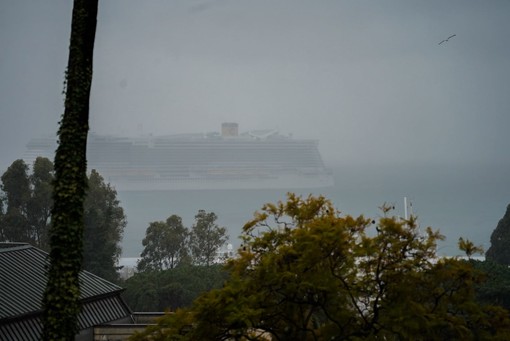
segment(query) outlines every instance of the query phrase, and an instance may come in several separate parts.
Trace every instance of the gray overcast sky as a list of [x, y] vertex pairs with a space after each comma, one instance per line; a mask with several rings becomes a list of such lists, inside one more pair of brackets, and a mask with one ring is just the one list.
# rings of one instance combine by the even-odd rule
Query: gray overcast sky
[[[241, 131], [264, 128], [278, 128], [282, 133], [320, 140], [320, 148], [327, 164], [419, 164], [436, 165], [509, 164], [510, 136], [510, 1], [446, 1], [220, 0], [101, 0], [99, 9], [91, 103], [91, 132], [124, 135], [218, 131], [222, 121], [237, 121]], [[36, 136], [55, 134], [63, 108], [62, 86], [68, 53], [72, 1], [55, 0], [49, 1], [1, 0], [0, 5], [0, 171], [21, 156], [29, 139]], [[449, 41], [439, 45], [440, 41], [454, 34]]]

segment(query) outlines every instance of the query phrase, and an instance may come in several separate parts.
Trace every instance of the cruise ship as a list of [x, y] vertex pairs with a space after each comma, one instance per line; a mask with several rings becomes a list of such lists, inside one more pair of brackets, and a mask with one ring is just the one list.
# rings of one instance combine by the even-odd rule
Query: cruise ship
[[[221, 132], [198, 134], [182, 134], [163, 136], [148, 136], [133, 138], [89, 134], [87, 150], [88, 169], [95, 169], [113, 186], [119, 191], [231, 189], [265, 189], [284, 188], [291, 189], [333, 187], [333, 176], [326, 168], [319, 152], [317, 140], [297, 139], [282, 135], [276, 130], [251, 131], [239, 134], [237, 123], [222, 123]], [[37, 156], [43, 156], [52, 159], [56, 148], [56, 140], [49, 138], [39, 138], [28, 142], [25, 160], [30, 165]]]

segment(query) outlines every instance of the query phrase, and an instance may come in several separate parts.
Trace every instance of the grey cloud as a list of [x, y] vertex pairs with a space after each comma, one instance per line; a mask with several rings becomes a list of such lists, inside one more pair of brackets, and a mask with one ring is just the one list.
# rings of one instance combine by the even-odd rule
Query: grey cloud
[[[326, 160], [333, 162], [372, 162], [455, 163], [498, 162], [509, 146], [505, 130], [510, 123], [508, 91], [510, 46], [508, 39], [508, 2], [497, 1], [481, 4], [475, 1], [384, 2], [238, 1], [119, 1], [111, 0], [100, 3], [96, 45], [91, 120], [91, 130], [101, 133], [132, 134], [152, 132], [158, 134], [218, 130], [221, 121], [239, 121], [242, 129], [275, 128], [299, 136], [319, 139]], [[34, 4], [27, 1], [10, 2], [2, 12], [1, 44], [5, 47], [0, 65], [2, 98], [0, 105], [2, 139], [8, 139], [10, 147], [1, 151], [0, 159], [4, 168], [21, 151], [29, 138], [39, 133], [54, 134], [62, 109], [62, 82], [65, 68], [70, 21], [70, 3]], [[457, 36], [439, 47], [438, 42], [452, 34]]]

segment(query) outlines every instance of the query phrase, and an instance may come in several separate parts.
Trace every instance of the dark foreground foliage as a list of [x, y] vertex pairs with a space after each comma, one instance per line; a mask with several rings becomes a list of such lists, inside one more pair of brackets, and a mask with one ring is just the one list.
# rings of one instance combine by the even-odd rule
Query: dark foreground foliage
[[[0, 179], [0, 241], [15, 242], [25, 242], [49, 252], [49, 228], [51, 224], [51, 210], [53, 205], [54, 179], [53, 163], [49, 159], [42, 157], [37, 157], [33, 164], [31, 174], [27, 164], [21, 159], [14, 161]], [[127, 221], [115, 189], [105, 182], [103, 177], [94, 169], [86, 179], [87, 183], [86, 197], [83, 204], [84, 216], [82, 269], [93, 273], [117, 284], [120, 280], [117, 270], [117, 263], [121, 253], [120, 244]]]
[[506, 211], [504, 215], [499, 221], [495, 229], [492, 233], [490, 239], [491, 245], [486, 254], [486, 259], [493, 262], [504, 265], [510, 266], [510, 205], [508, 205]]
[[179, 308], [189, 307], [194, 300], [200, 295], [212, 289], [221, 288], [228, 276], [227, 272], [222, 265], [216, 264], [209, 266], [200, 266], [186, 265], [162, 271], [152, 271], [135, 274], [124, 283], [126, 290], [124, 294], [124, 298], [132, 310], [149, 312], [170, 310], [174, 311]]
[[[476, 301], [475, 288], [484, 280], [484, 275], [474, 269], [472, 262], [458, 259], [436, 257], [436, 242], [443, 237], [431, 228], [419, 229], [414, 218], [407, 220], [392, 216], [389, 208], [382, 207], [383, 215], [376, 220], [340, 214], [324, 197], [309, 197], [305, 199], [290, 194], [286, 202], [265, 205], [245, 227], [242, 236], [244, 244], [240, 249], [238, 256], [228, 263], [229, 279], [222, 288], [210, 291], [200, 296], [190, 308], [180, 310], [161, 319], [158, 324], [135, 336], [134, 340], [417, 340], [510, 340], [510, 322], [507, 311], [501, 307], [480, 304]], [[470, 252], [476, 249], [469, 241], [462, 241], [462, 248]]]
[[488, 261], [481, 262], [472, 260], [473, 267], [485, 274], [485, 280], [476, 286], [476, 293], [478, 301], [484, 304], [496, 305], [501, 306], [510, 311], [510, 268], [507, 266]]

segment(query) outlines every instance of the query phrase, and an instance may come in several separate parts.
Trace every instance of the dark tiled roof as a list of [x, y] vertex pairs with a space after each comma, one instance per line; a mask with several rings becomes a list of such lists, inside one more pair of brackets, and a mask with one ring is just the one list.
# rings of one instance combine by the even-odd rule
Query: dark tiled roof
[[[79, 326], [80, 330], [86, 329], [98, 325], [124, 318], [130, 314], [125, 304], [119, 296], [113, 296], [85, 303], [79, 316]], [[37, 341], [41, 339], [42, 329], [42, 324], [40, 319], [40, 315], [30, 315], [20, 319], [8, 320], [0, 321], [0, 340], [18, 341]]]
[[8, 321], [0, 323], [0, 340], [22, 340], [33, 341], [41, 339], [42, 329], [42, 325], [40, 322], [40, 318], [35, 317], [18, 320]]
[[[0, 243], [0, 340], [6, 339], [35, 340], [39, 339], [41, 329], [39, 317], [41, 310], [41, 303], [47, 280], [45, 269], [48, 263], [48, 254], [27, 244], [15, 243]], [[120, 297], [122, 288], [86, 271], [81, 271], [80, 276], [81, 299], [83, 303], [82, 311], [79, 316], [80, 329], [88, 328], [94, 325], [109, 322], [130, 315], [130, 311]], [[10, 337], [16, 332], [17, 337]], [[34, 339], [31, 335], [35, 335]]]

